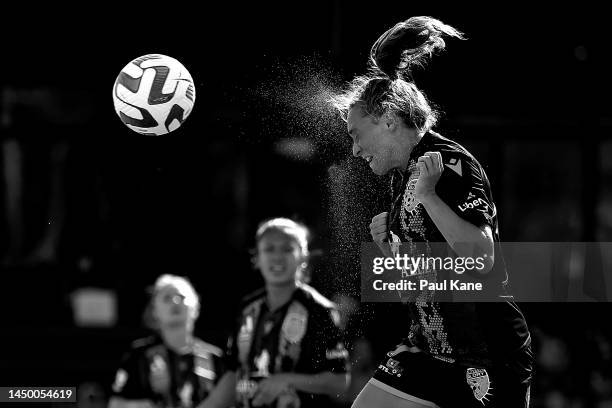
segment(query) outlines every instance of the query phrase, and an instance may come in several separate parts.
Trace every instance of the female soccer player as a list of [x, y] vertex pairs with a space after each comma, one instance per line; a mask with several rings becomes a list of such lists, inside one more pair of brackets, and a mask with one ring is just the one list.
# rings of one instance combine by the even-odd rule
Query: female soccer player
[[113, 395], [109, 403], [109, 408], [148, 408], [167, 407], [188, 408], [197, 406], [208, 394], [215, 384], [221, 356], [220, 349], [193, 336], [194, 324], [198, 316], [200, 305], [198, 296], [192, 285], [186, 278], [172, 275], [161, 275], [155, 283], [149, 309], [152, 321], [158, 333], [151, 337], [135, 341], [131, 349], [125, 356], [117, 373], [112, 387]]
[[340, 332], [337, 326], [338, 317], [335, 305], [301, 280], [308, 256], [308, 232], [306, 227], [289, 219], [277, 218], [262, 223], [256, 233], [256, 253], [253, 262], [264, 278], [265, 288], [247, 297], [242, 306], [235, 331], [229, 340], [225, 365], [228, 370], [202, 407], [228, 407], [234, 403], [238, 407], [302, 407], [323, 407], [331, 405], [328, 397], [343, 392], [347, 385], [346, 367], [348, 354], [343, 345]]
[[[364, 159], [376, 175], [392, 174], [389, 210], [373, 217], [370, 229], [373, 239], [387, 257], [392, 253], [389, 242], [407, 242], [412, 247], [431, 248], [430, 243], [446, 242], [458, 256], [484, 258], [483, 266], [477, 273], [488, 285], [499, 284], [500, 303], [442, 303], [434, 297], [418, 297], [409, 304], [411, 323], [408, 336], [387, 357], [354, 402], [354, 407], [527, 407], [533, 358], [530, 347], [530, 336], [523, 315], [513, 302], [503, 300], [506, 272], [501, 254], [494, 243], [499, 241], [497, 215], [488, 179], [481, 165], [465, 148], [433, 131], [438, 116], [424, 95], [411, 80], [411, 68], [422, 65], [429, 56], [445, 47], [444, 36], [463, 39], [463, 34], [452, 27], [430, 17], [413, 17], [395, 25], [377, 40], [371, 50], [369, 75], [356, 77], [347, 90], [333, 99], [347, 125], [353, 144], [353, 155]], [[435, 269], [422, 272], [437, 274]]]

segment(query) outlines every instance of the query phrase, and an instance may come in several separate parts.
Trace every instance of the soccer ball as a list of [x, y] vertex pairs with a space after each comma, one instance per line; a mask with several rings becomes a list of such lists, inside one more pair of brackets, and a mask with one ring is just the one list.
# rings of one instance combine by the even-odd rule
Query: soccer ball
[[122, 122], [131, 129], [144, 135], [161, 135], [171, 132], [179, 127], [191, 113], [195, 100], [195, 89], [192, 77], [184, 66], [174, 58], [159, 54], [148, 54], [133, 60], [125, 66], [119, 74], [115, 82], [113, 92], [114, 107]]

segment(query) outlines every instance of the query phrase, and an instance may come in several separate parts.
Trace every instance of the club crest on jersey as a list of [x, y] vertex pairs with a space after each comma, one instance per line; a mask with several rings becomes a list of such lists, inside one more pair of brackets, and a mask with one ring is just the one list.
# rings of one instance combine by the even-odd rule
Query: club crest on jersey
[[491, 388], [491, 382], [488, 375], [487, 371], [485, 369], [477, 368], [468, 368], [466, 371], [466, 379], [467, 383], [471, 388], [475, 398], [479, 401], [484, 405], [484, 401], [488, 401], [486, 397], [492, 395], [488, 393]]
[[301, 341], [305, 333], [306, 329], [307, 321], [307, 317], [299, 313], [289, 311], [284, 321], [281, 329], [284, 337], [288, 342], [293, 343], [297, 343]]

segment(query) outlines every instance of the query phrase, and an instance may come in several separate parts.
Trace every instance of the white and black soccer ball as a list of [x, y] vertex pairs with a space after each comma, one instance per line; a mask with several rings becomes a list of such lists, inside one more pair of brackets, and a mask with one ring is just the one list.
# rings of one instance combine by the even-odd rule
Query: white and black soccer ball
[[185, 67], [176, 59], [160, 54], [149, 54], [135, 59], [126, 65], [119, 74], [115, 82], [113, 92], [114, 107], [122, 122], [132, 130], [145, 135], [161, 135], [171, 132], [181, 126], [191, 112], [195, 101], [195, 89], [192, 77]]

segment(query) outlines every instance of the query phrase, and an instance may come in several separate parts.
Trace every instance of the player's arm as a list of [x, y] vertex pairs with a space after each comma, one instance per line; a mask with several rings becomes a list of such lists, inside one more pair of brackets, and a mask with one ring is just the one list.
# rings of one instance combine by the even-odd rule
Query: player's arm
[[226, 408], [235, 404], [235, 393], [237, 380], [236, 371], [227, 371], [222, 377], [208, 396], [197, 408]]
[[477, 226], [460, 217], [438, 195], [435, 188], [444, 170], [441, 154], [437, 152], [427, 152], [417, 160], [420, 173], [419, 179], [415, 187], [415, 196], [421, 203], [434, 223], [448, 243], [459, 256], [466, 257], [483, 257], [485, 267], [477, 270], [484, 275], [490, 271], [494, 263], [494, 248], [492, 228], [488, 225]]
[[274, 375], [266, 379], [259, 384], [257, 392], [253, 401], [254, 406], [268, 405], [275, 401], [280, 395], [295, 390], [307, 393], [335, 396], [343, 392], [348, 385], [349, 377], [348, 373], [342, 373], [322, 372], [317, 374], [282, 373]]

